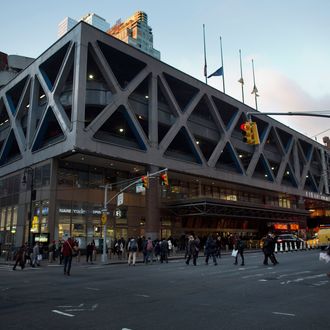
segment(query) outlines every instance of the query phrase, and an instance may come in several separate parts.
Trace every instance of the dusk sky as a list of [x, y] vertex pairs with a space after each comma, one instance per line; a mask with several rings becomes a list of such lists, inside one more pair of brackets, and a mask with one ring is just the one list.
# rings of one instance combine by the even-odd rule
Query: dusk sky
[[[254, 97], [251, 93], [253, 86], [251, 59], [254, 59], [256, 84], [259, 91], [258, 108], [261, 112], [321, 111], [330, 115], [330, 0], [279, 0], [275, 1], [261, 0], [174, 0], [159, 1], [155, 0], [118, 1], [106, 0], [60, 0], [54, 1], [33, 0], [29, 1], [6, 1], [1, 4], [0, 37], [0, 51], [10, 54], [16, 54], [36, 58], [57, 40], [58, 23], [68, 16], [77, 20], [87, 13], [95, 13], [104, 18], [112, 25], [120, 18], [124, 20], [138, 10], [148, 13], [148, 21], [153, 30], [154, 38], [154, 48], [160, 51], [162, 61], [204, 82], [203, 24], [205, 24], [207, 61], [209, 74], [218, 69], [221, 64], [220, 47], [220, 35], [222, 39], [226, 93], [236, 99], [241, 100], [241, 86], [238, 82], [240, 77], [239, 48], [242, 54], [245, 102], [255, 109]], [[322, 143], [322, 136], [330, 136], [330, 118], [321, 118], [290, 116], [276, 116], [275, 119], [312, 138], [318, 133], [317, 140]], [[222, 77], [213, 77], [208, 80], [209, 85], [222, 91]]]

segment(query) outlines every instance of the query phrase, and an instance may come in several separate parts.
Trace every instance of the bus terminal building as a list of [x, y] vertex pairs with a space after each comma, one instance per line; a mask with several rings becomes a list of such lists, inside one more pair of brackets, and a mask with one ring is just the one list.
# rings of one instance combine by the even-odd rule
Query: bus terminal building
[[[102, 239], [101, 215], [104, 210], [105, 187], [107, 187], [107, 238], [136, 236], [177, 237], [193, 232], [201, 236], [219, 233], [236, 233], [249, 238], [262, 236], [270, 230], [294, 231], [304, 236], [307, 230], [330, 221], [329, 170], [329, 149], [267, 116], [252, 116], [252, 120], [257, 123], [260, 139], [260, 145], [250, 145], [243, 142], [240, 126], [254, 109], [117, 39], [81, 21], [9, 82], [0, 89], [0, 243], [9, 246], [18, 246], [30, 239], [46, 243], [69, 236], [78, 238], [83, 249], [91, 239]], [[132, 183], [143, 176], [167, 169], [169, 185], [162, 185], [159, 176], [150, 175], [148, 189]], [[122, 190], [119, 200], [116, 196]]]

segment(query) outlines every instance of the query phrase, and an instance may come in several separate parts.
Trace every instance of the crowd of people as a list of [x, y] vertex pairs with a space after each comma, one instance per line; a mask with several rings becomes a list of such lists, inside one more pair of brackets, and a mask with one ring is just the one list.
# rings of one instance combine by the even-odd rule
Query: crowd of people
[[[155, 262], [164, 263], [168, 263], [169, 256], [178, 253], [179, 251], [184, 252], [184, 257], [186, 265], [192, 264], [196, 267], [198, 257], [204, 257], [204, 264], [208, 266], [210, 259], [216, 267], [221, 257], [221, 251], [229, 247], [233, 250], [232, 255], [234, 258], [234, 265], [238, 265], [238, 258], [241, 258], [241, 266], [245, 265], [244, 251], [246, 247], [246, 241], [240, 235], [235, 235], [229, 236], [230, 240], [224, 240], [222, 236], [218, 235], [209, 235], [200, 239], [197, 235], [189, 234], [178, 240], [171, 237], [153, 240], [149, 237], [131, 237], [126, 240], [123, 238], [115, 239], [112, 243], [110, 247], [106, 249], [109, 258], [115, 257], [126, 260], [129, 266], [135, 266], [138, 254], [142, 256], [143, 263], [148, 264]], [[57, 261], [63, 265], [63, 269], [64, 275], [70, 276], [72, 261], [74, 256], [79, 263], [81, 254], [78, 241], [70, 237], [66, 240], [56, 242], [52, 241], [49, 245], [47, 251], [48, 262], [52, 263]], [[40, 243], [36, 242], [32, 248], [27, 242], [17, 250], [14, 258], [15, 262], [13, 270], [20, 266], [22, 270], [28, 265], [32, 267], [39, 267], [42, 259], [46, 256]], [[262, 250], [264, 255], [263, 264], [268, 265], [270, 261], [274, 266], [279, 263], [275, 256], [275, 248], [276, 242], [274, 233], [269, 233], [263, 240]], [[88, 243], [84, 252], [86, 252], [86, 264], [92, 264], [96, 261], [97, 255], [97, 249], [94, 239]]]

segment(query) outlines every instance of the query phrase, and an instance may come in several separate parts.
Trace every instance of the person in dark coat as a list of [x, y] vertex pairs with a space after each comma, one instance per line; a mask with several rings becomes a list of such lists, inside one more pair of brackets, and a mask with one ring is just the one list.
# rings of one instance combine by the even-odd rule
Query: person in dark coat
[[205, 253], [206, 257], [205, 261], [206, 265], [208, 265], [208, 261], [210, 257], [212, 257], [214, 265], [217, 265], [216, 256], [215, 256], [217, 248], [216, 242], [212, 236], [210, 235], [209, 235], [206, 241], [205, 248]]
[[240, 236], [236, 239], [235, 244], [235, 249], [239, 251], [238, 252], [235, 258], [234, 266], [235, 265], [237, 265], [238, 261], [238, 255], [240, 255], [242, 260], [241, 266], [243, 266], [245, 265], [244, 258], [244, 250], [245, 246], [244, 241], [243, 241], [241, 236]]
[[24, 245], [20, 247], [16, 254], [15, 259], [15, 263], [13, 267], [13, 270], [16, 270], [17, 265], [19, 264], [22, 270], [24, 269], [25, 265], [25, 247]]
[[162, 241], [160, 243], [160, 261], [162, 264], [165, 260], [166, 263], [168, 263], [168, 256], [169, 250], [168, 241], [166, 239], [162, 239]]
[[276, 259], [274, 254], [275, 246], [276, 243], [271, 233], [270, 232], [264, 240], [263, 245], [264, 260], [263, 263], [264, 265], [268, 265], [268, 257], [275, 266], [278, 263]]
[[93, 263], [93, 246], [91, 242], [89, 243], [88, 244], [86, 248], [86, 261], [88, 264], [89, 260], [92, 265]]
[[268, 257], [275, 266], [276, 263], [274, 258], [275, 258], [274, 254], [275, 246], [275, 242], [271, 234], [268, 234], [263, 240], [263, 244], [262, 251], [264, 254], [264, 260], [263, 264], [266, 265], [268, 265]]
[[186, 250], [187, 258], [186, 263], [188, 266], [191, 258], [193, 259], [193, 265], [196, 266], [199, 249], [198, 241], [194, 239], [195, 238], [191, 235], [190, 235], [188, 240], [187, 247], [187, 252]]
[[62, 248], [63, 259], [64, 263], [64, 275], [66, 275], [70, 276], [71, 265], [72, 263], [72, 258], [75, 245], [74, 240], [70, 237], [69, 236], [68, 240], [64, 241]]

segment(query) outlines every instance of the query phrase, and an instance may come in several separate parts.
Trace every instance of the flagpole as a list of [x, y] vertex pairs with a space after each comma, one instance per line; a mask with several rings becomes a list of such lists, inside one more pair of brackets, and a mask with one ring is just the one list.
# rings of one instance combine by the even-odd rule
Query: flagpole
[[222, 42], [222, 38], [220, 35], [220, 43], [221, 59], [222, 73], [223, 89], [223, 93], [225, 93], [225, 83], [224, 72], [223, 57]]
[[239, 53], [240, 65], [240, 69], [241, 77], [239, 81], [241, 84], [242, 100], [243, 104], [244, 102], [244, 82], [243, 78], [242, 65], [241, 53], [241, 49], [239, 49]]
[[258, 110], [257, 99], [257, 95], [258, 97], [257, 93], [258, 91], [256, 87], [255, 80], [254, 62], [253, 58], [252, 60], [252, 64], [253, 80], [254, 85], [253, 89], [253, 92], [251, 92], [255, 94], [255, 104], [256, 110]]
[[204, 70], [205, 82], [207, 85], [207, 68], [206, 53], [206, 49], [205, 34], [205, 24], [203, 24], [203, 35], [204, 51]]

